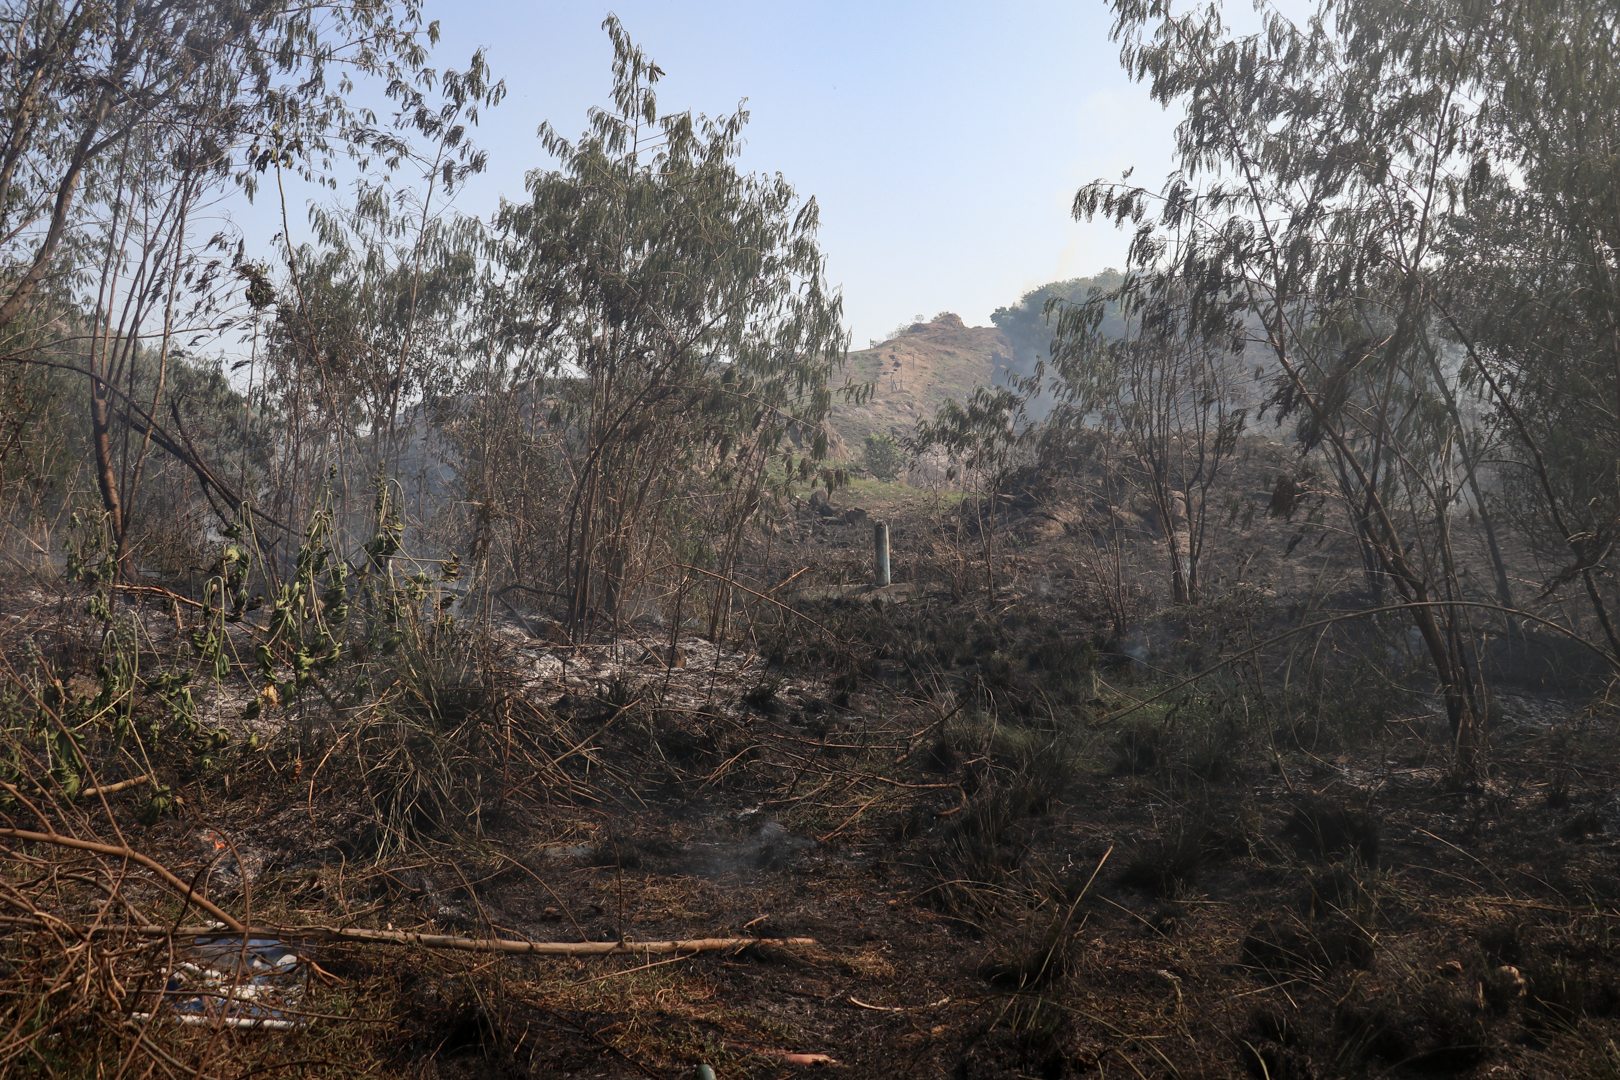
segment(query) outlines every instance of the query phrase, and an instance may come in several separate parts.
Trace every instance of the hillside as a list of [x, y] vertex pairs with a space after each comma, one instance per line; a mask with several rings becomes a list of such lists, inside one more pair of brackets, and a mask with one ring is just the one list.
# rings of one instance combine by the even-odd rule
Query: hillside
[[849, 354], [845, 373], [853, 383], [874, 383], [871, 399], [861, 405], [836, 404], [830, 417], [833, 428], [855, 449], [865, 435], [883, 431], [898, 436], [910, 433], [919, 419], [930, 417], [946, 399], [965, 400], [977, 386], [994, 383], [1012, 364], [1013, 351], [1007, 337], [996, 327], [967, 327], [958, 315], [946, 313], [927, 323], [915, 323], [900, 335], [877, 346]]

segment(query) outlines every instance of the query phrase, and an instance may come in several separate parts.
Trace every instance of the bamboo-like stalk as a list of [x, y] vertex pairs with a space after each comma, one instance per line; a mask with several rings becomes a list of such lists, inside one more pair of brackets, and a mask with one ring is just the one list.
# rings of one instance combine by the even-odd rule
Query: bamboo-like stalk
[[[102, 924], [83, 928], [83, 933], [125, 933], [140, 937], [213, 938], [242, 936], [294, 943], [333, 943], [344, 942], [400, 945], [464, 951], [554, 956], [669, 955], [732, 950], [755, 946], [803, 948], [816, 946], [816, 938], [789, 938], [719, 937], [657, 941], [541, 942], [493, 938], [472, 938], [407, 931], [315, 926], [253, 926], [195, 925], [187, 926]], [[25, 925], [38, 921], [25, 918], [0, 918], [0, 922], [12, 925]]]
[[[467, 951], [556, 956], [663, 955], [734, 950], [760, 945], [787, 948], [813, 947], [817, 942], [810, 938], [767, 939], [748, 937], [721, 937], [658, 941], [536, 942], [508, 939], [481, 939], [403, 931], [348, 928], [303, 927], [299, 928], [253, 929], [254, 936], [275, 936], [280, 940], [379, 943]], [[167, 928], [154, 928], [168, 934]]]

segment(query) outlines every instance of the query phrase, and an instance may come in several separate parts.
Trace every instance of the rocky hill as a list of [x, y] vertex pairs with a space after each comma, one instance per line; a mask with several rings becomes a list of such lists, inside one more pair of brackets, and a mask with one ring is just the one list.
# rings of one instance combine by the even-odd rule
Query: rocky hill
[[1002, 331], [994, 327], [967, 327], [958, 315], [946, 313], [929, 322], [914, 323], [900, 335], [877, 346], [849, 354], [844, 374], [853, 382], [874, 384], [871, 399], [860, 405], [836, 403], [830, 423], [856, 454], [865, 435], [881, 432], [903, 437], [911, 432], [919, 419], [931, 417], [946, 399], [966, 400], [977, 386], [992, 384], [1005, 374], [1013, 362], [1012, 346]]

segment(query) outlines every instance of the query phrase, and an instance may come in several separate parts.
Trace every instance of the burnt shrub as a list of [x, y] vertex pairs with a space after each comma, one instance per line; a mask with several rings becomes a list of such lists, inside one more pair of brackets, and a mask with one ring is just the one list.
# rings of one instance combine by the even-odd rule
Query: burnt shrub
[[1127, 862], [1121, 877], [1122, 883], [1150, 890], [1157, 896], [1174, 896], [1180, 889], [1193, 883], [1202, 869], [1226, 859], [1249, 851], [1248, 841], [1241, 833], [1219, 822], [1211, 809], [1204, 806], [1186, 808], [1166, 822], [1159, 835], [1140, 847]]
[[1262, 1007], [1251, 1013], [1246, 1027], [1234, 1036], [1240, 1059], [1249, 1075], [1259, 1080], [1316, 1080], [1318, 1074], [1310, 1057], [1301, 1045], [1301, 1030], [1285, 1013], [1273, 1007]]
[[1000, 989], [1016, 991], [1045, 989], [1060, 983], [1073, 969], [1075, 936], [1070, 918], [1060, 913], [1046, 924], [1024, 924], [1021, 934], [994, 947], [978, 966], [978, 974], [989, 984]]
[[1536, 956], [1525, 963], [1523, 969], [1527, 1005], [1547, 1019], [1568, 1024], [1583, 1018], [1606, 1018], [1620, 1015], [1620, 984], [1612, 973], [1586, 961], [1577, 958]]
[[1486, 959], [1497, 964], [1517, 965], [1523, 962], [1526, 954], [1525, 948], [1527, 936], [1526, 928], [1514, 921], [1499, 920], [1488, 924], [1478, 932], [1477, 938], [1480, 948]]
[[1350, 918], [1364, 925], [1369, 924], [1376, 912], [1376, 900], [1370, 875], [1360, 866], [1347, 866], [1341, 863], [1332, 865], [1311, 875], [1301, 892], [1299, 904], [1302, 915], [1311, 919], [1320, 919], [1338, 915]]
[[[1034, 841], [1028, 820], [1046, 813], [1057, 796], [1074, 780], [1078, 750], [1075, 740], [1059, 731], [990, 724], [982, 715], [972, 714], [947, 727], [943, 739], [962, 757], [977, 751], [978, 766], [963, 776], [962, 788], [968, 797], [965, 807], [947, 825], [929, 857], [931, 875], [938, 882], [927, 894], [942, 911], [966, 918], [988, 914], [1006, 901], [1000, 887], [1018, 875]], [[939, 760], [937, 765], [948, 768], [948, 760]]]
[[1607, 826], [1606, 821], [1602, 814], [1596, 811], [1587, 811], [1573, 816], [1563, 823], [1560, 829], [1560, 836], [1565, 840], [1580, 841], [1604, 832]]
[[1375, 1059], [1417, 1074], [1444, 1075], [1468, 1072], [1488, 1056], [1492, 1046], [1483, 1013], [1466, 989], [1434, 980], [1422, 979], [1395, 987], [1393, 992], [1375, 1001], [1367, 1001], [1357, 992], [1342, 1002], [1335, 1011], [1334, 1036], [1341, 1068], [1349, 1071]]
[[1379, 855], [1380, 827], [1378, 819], [1368, 811], [1354, 809], [1314, 797], [1301, 800], [1283, 830], [1283, 836], [1306, 856], [1328, 861], [1354, 856], [1363, 864], [1370, 867], [1377, 865]]
[[1257, 1080], [1316, 1080], [1317, 1074], [1308, 1055], [1296, 1049], [1268, 1041], [1243, 1038], [1238, 1041], [1240, 1059], [1249, 1075]]
[[1138, 722], [1125, 727], [1119, 732], [1114, 744], [1114, 761], [1110, 771], [1117, 776], [1149, 774], [1167, 759], [1170, 741], [1168, 733], [1162, 725], [1156, 722]]
[[1366, 930], [1349, 919], [1336, 917], [1300, 923], [1285, 921], [1261, 920], [1252, 928], [1242, 944], [1242, 961], [1272, 977], [1300, 975], [1322, 975], [1342, 967], [1369, 969], [1374, 959], [1374, 941]]

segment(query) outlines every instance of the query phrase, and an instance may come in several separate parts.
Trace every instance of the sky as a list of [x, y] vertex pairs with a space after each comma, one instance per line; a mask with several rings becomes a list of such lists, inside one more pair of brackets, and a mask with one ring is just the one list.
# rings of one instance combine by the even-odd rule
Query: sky
[[[727, 115], [745, 100], [750, 116], [740, 168], [785, 176], [801, 195], [818, 201], [828, 279], [841, 291], [855, 349], [921, 316], [953, 311], [971, 325], [987, 325], [994, 309], [1045, 283], [1123, 266], [1129, 236], [1106, 222], [1080, 224], [1069, 213], [1081, 185], [1135, 168], [1133, 179], [1156, 188], [1170, 170], [1175, 117], [1121, 71], [1106, 4], [1093, 0], [986, 3], [822, 0], [775, 4], [706, 0], [620, 0], [614, 5], [498, 0], [424, 0], [425, 15], [442, 29], [432, 65], [460, 69], [478, 48], [509, 91], [501, 105], [485, 112], [473, 138], [488, 152], [489, 170], [468, 184], [455, 201], [459, 211], [486, 217], [506, 198], [522, 198], [526, 171], [550, 164], [535, 133], [543, 120], [569, 138], [585, 130], [587, 109], [610, 100], [612, 47], [600, 24], [610, 9], [665, 74], [657, 89], [661, 110]], [[269, 248], [281, 220], [263, 197], [234, 215], [250, 244]], [[288, 192], [295, 239], [308, 236], [301, 219], [309, 190]], [[1248, 3], [1236, 3], [1228, 16], [1253, 18]]]
[[490, 168], [457, 202], [465, 212], [487, 213], [501, 196], [521, 196], [524, 171], [547, 163], [534, 132], [544, 119], [569, 138], [585, 128], [587, 108], [608, 100], [612, 49], [600, 23], [610, 9], [666, 74], [658, 87], [661, 108], [723, 115], [745, 98], [750, 117], [741, 168], [784, 175], [800, 194], [818, 200], [829, 281], [843, 291], [846, 318], [857, 348], [918, 316], [953, 310], [971, 325], [989, 324], [992, 310], [1049, 281], [1122, 265], [1128, 237], [1107, 224], [1077, 225], [1068, 210], [1080, 185], [1136, 165], [1138, 178], [1157, 181], [1169, 171], [1173, 119], [1120, 71], [1105, 4], [1087, 1], [1010, 3], [808, 2], [793, 4], [719, 2], [515, 3], [428, 1], [426, 15], [442, 25], [436, 61], [457, 68], [480, 46], [509, 91], [505, 102], [486, 115], [475, 138], [489, 153]]

